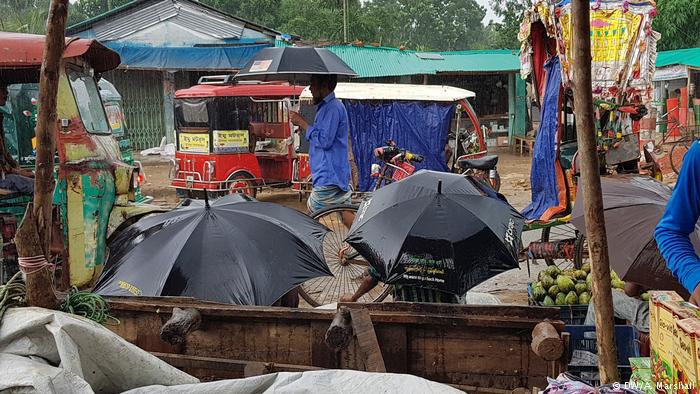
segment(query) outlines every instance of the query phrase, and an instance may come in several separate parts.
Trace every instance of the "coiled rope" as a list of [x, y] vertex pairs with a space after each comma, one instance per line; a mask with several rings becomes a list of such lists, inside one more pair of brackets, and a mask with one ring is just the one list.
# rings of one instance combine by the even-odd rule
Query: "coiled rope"
[[120, 321], [109, 313], [109, 306], [106, 300], [100, 295], [87, 291], [79, 290], [74, 286], [68, 293], [63, 303], [61, 304], [60, 309], [65, 312], [81, 316], [101, 324], [109, 324], [108, 322], [119, 325]]
[[0, 323], [6, 310], [11, 307], [16, 307], [25, 306], [26, 298], [26, 289], [21, 276], [21, 272], [17, 272], [6, 284], [0, 286]]

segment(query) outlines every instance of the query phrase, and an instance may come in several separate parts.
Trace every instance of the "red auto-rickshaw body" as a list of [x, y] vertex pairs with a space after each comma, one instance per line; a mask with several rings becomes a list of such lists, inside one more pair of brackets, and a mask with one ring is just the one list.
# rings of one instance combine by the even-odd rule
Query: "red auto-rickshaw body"
[[288, 114], [291, 106], [304, 88], [281, 82], [246, 82], [230, 83], [226, 77], [222, 82], [207, 83], [200, 80], [200, 84], [176, 92], [175, 98], [176, 136], [176, 154], [171, 170], [171, 182], [181, 195], [191, 195], [193, 191], [206, 190], [219, 193], [242, 192], [253, 195], [257, 189], [267, 186], [290, 185], [295, 174], [294, 167], [298, 159], [293, 144], [293, 133]]

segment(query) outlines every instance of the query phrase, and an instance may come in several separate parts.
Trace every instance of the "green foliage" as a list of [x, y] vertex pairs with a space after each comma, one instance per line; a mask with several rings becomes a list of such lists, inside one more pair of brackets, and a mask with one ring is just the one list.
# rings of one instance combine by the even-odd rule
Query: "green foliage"
[[657, 15], [653, 23], [653, 28], [662, 34], [662, 38], [659, 42], [659, 50], [668, 50], [684, 48], [696, 47], [700, 46], [700, 1], [696, 0], [657, 0]]
[[518, 49], [520, 45], [517, 37], [520, 24], [523, 18], [524, 13], [530, 6], [530, 0], [491, 0], [490, 4], [496, 14], [503, 19], [501, 22], [490, 22], [489, 26], [491, 30], [490, 43], [491, 47], [498, 48]]
[[24, 33], [39, 34], [44, 34], [46, 30], [46, 21], [49, 8], [50, 0], [2, 0], [0, 3], [0, 30]]

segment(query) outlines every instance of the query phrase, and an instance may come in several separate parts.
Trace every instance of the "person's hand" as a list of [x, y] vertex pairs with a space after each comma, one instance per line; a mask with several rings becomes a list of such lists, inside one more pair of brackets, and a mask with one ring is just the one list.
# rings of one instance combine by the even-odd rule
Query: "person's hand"
[[352, 294], [346, 294], [342, 296], [341, 296], [339, 300], [339, 302], [355, 302], [355, 301]]
[[296, 125], [305, 130], [308, 128], [308, 124], [305, 120], [299, 113], [294, 111], [290, 111], [289, 113], [290, 119], [291, 122]]
[[17, 168], [15, 172], [16, 172], [16, 174], [26, 177], [33, 178], [35, 177], [35, 175], [31, 170], [27, 170], [22, 168]]
[[690, 297], [690, 298], [689, 302], [695, 305], [700, 307], [700, 285], [698, 285], [693, 292]]

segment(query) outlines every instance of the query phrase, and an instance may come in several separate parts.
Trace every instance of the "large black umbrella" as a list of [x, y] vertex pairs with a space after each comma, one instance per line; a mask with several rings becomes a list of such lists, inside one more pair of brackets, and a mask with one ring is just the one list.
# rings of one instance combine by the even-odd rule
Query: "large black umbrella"
[[313, 75], [336, 75], [342, 78], [349, 78], [357, 75], [347, 64], [331, 51], [324, 48], [302, 47], [277, 47], [273, 48], [265, 48], [259, 51], [252, 60], [241, 69], [235, 78], [241, 80], [259, 80], [263, 81], [274, 80], [287, 80], [294, 83], [306, 81]]
[[323, 257], [322, 241], [328, 229], [302, 213], [276, 204], [256, 201], [237, 194], [218, 199], [211, 204], [195, 202], [166, 213], [144, 218], [119, 235], [110, 246], [110, 257], [94, 291], [101, 295], [188, 296], [203, 300], [242, 305], [271, 305], [287, 292], [304, 282], [315, 277], [332, 275]]
[[[669, 270], [657, 247], [654, 237], [655, 228], [662, 216], [672, 193], [671, 188], [650, 177], [630, 175], [601, 178], [605, 223], [611, 269], [615, 270], [622, 280], [635, 282], [651, 289], [664, 290], [674, 290], [684, 295], [688, 294]], [[578, 193], [570, 221], [585, 235], [586, 233], [582, 193]], [[700, 238], [697, 231], [691, 235], [691, 240], [696, 250], [700, 250]]]
[[361, 204], [347, 240], [375, 268], [386, 283], [413, 285], [432, 288], [457, 294], [463, 294], [474, 286], [499, 273], [517, 267], [521, 232], [525, 220], [515, 209], [492, 193], [488, 195], [473, 179], [456, 174], [422, 170], [409, 177], [380, 189]]

